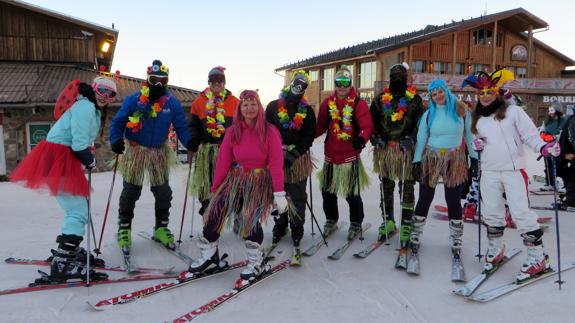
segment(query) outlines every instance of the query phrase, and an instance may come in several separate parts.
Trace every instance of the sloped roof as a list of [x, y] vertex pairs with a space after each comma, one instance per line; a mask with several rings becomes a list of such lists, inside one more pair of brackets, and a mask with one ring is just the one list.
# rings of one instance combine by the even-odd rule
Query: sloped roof
[[[89, 84], [96, 76], [103, 75], [96, 70], [70, 65], [43, 64], [37, 63], [33, 64], [27, 63], [0, 63], [0, 107], [3, 105], [42, 105], [55, 103], [60, 92], [71, 80], [78, 79]], [[143, 79], [136, 78], [122, 75], [117, 83], [118, 91], [118, 96], [115, 105], [121, 104], [125, 97], [136, 92], [140, 89]], [[172, 94], [184, 105], [190, 105], [200, 91], [174, 86], [167, 86]]]
[[[535, 29], [546, 28], [549, 24], [522, 8], [518, 8], [510, 10], [460, 21], [454, 21], [441, 25], [428, 25], [424, 28], [419, 30], [346, 47], [285, 65], [276, 69], [276, 71], [305, 67], [319, 64], [348, 59], [355, 57], [379, 53], [437, 37], [447, 33], [471, 28], [492, 22], [498, 20], [505, 24], [507, 28], [516, 32], [520, 33], [527, 30], [530, 25]], [[575, 61], [555, 50], [549, 46], [534, 38], [534, 43], [539, 45], [562, 59], [569, 64], [575, 65]]]

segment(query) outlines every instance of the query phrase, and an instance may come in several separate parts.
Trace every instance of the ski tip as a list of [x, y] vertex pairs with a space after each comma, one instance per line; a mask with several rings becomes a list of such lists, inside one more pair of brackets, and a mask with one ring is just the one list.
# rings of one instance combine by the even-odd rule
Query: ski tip
[[86, 301], [86, 302], [90, 307], [92, 309], [98, 311], [104, 311], [105, 309], [105, 307], [97, 307], [96, 305], [92, 304], [93, 303], [89, 300]]

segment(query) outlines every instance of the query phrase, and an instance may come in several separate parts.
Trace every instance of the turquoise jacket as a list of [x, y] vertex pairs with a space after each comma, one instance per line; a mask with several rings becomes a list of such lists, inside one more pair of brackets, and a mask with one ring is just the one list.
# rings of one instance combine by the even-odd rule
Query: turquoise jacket
[[545, 120], [542, 127], [544, 132], [555, 136], [559, 135], [561, 130], [564, 126], [566, 122], [567, 118], [564, 116], [558, 117], [560, 118], [555, 117], [553, 118], [547, 123], [546, 124], [547, 120]]
[[[428, 120], [428, 115], [429, 111], [425, 112], [420, 119], [414, 156], [413, 163], [421, 162], [423, 151], [426, 146], [430, 146], [434, 148], [454, 148], [460, 146], [464, 135], [470, 157], [477, 158], [477, 153], [472, 148], [472, 144], [473, 136], [471, 132], [471, 116], [468, 111], [465, 118], [459, 117], [457, 121], [447, 115], [447, 111], [444, 106], [437, 106], [434, 120]], [[431, 122], [431, 127], [428, 126]]]
[[80, 95], [77, 100], [60, 118], [50, 130], [47, 136], [47, 141], [54, 143], [70, 146], [73, 151], [80, 151], [86, 149], [93, 143], [96, 138], [101, 125], [101, 113], [92, 102]]

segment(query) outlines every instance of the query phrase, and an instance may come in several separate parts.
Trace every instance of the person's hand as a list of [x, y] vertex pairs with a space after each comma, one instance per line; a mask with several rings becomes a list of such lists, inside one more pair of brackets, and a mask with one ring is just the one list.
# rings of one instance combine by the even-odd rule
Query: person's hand
[[575, 154], [571, 153], [567, 153], [566, 155], [565, 153], [565, 159], [569, 161], [571, 161], [575, 159]]
[[111, 144], [112, 150], [113, 152], [117, 154], [123, 154], [123, 153], [125, 149], [125, 144], [123, 139], [121, 139]]
[[551, 156], [556, 157], [560, 155], [561, 150], [559, 145], [557, 142], [553, 141], [546, 144], [541, 148], [541, 154], [545, 157], [549, 157]]
[[483, 150], [485, 146], [485, 144], [483, 140], [479, 138], [475, 138], [472, 142], [472, 147], [475, 151], [479, 152]]
[[360, 150], [364, 148], [365, 146], [365, 140], [360, 136], [354, 136], [352, 139], [352, 145], [355, 150]]
[[288, 202], [286, 198], [286, 194], [284, 190], [280, 192], [275, 192], [273, 193], [274, 197], [274, 202], [275, 202], [278, 214], [281, 214], [287, 212], [288, 208]]
[[420, 162], [416, 162], [412, 164], [412, 176], [415, 181], [420, 182], [421, 182], [422, 178], [422, 163]]

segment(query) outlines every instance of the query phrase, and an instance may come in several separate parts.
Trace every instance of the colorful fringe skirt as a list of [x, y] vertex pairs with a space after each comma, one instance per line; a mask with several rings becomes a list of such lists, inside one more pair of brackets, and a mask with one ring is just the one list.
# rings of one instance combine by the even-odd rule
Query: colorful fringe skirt
[[357, 174], [359, 173], [360, 190], [369, 186], [369, 180], [361, 159], [358, 159], [354, 161], [341, 164], [333, 164], [329, 162], [325, 161], [322, 168], [317, 174], [320, 184], [320, 188], [322, 192], [326, 191], [343, 197], [360, 195], [357, 186]]
[[22, 185], [27, 188], [40, 191], [48, 191], [52, 196], [59, 195], [88, 196], [89, 190], [88, 183], [82, 165], [72, 152], [71, 147], [46, 141], [41, 141], [20, 163], [10, 175], [11, 182]]
[[212, 184], [212, 180], [215, 172], [215, 166], [219, 150], [219, 145], [206, 143], [200, 145], [194, 157], [193, 174], [192, 173], [189, 189], [190, 195], [195, 196], [201, 201], [208, 199], [210, 195], [210, 189]]
[[384, 147], [376, 146], [374, 150], [373, 161], [374, 172], [378, 174], [380, 178], [386, 178], [392, 180], [413, 180], [412, 175], [412, 170], [413, 150], [408, 150], [404, 151], [400, 149], [399, 143], [396, 141], [390, 141]]
[[311, 174], [314, 167], [311, 156], [309, 152], [307, 152], [296, 159], [290, 168], [284, 167], [284, 182], [289, 183], [297, 183], [306, 180]]
[[439, 177], [443, 178], [444, 185], [448, 187], [454, 187], [463, 183], [467, 180], [468, 172], [467, 156], [461, 146], [454, 148], [435, 148], [427, 146], [424, 151], [422, 159], [422, 167], [423, 171], [422, 178], [423, 183], [428, 186], [434, 188], [437, 184]]
[[[126, 149], [124, 154], [120, 155], [119, 162], [119, 168], [124, 180], [132, 185], [142, 186], [144, 182], [144, 178], [148, 180], [151, 186], [159, 186], [169, 182], [169, 175], [171, 167], [178, 164], [178, 160], [174, 150], [171, 149], [167, 143], [159, 147], [148, 147], [142, 146], [135, 142], [131, 141], [127, 141]], [[144, 176], [147, 172], [148, 176]]]
[[231, 169], [226, 178], [211, 198], [210, 204], [204, 217], [204, 225], [215, 226], [220, 234], [221, 234], [227, 222], [228, 228], [236, 219], [239, 224], [240, 228], [239, 234], [243, 240], [253, 231], [257, 223], [264, 223], [269, 215], [273, 201], [273, 191], [271, 177], [268, 170], [262, 168], [252, 169], [244, 169], [240, 167], [236, 167]]

